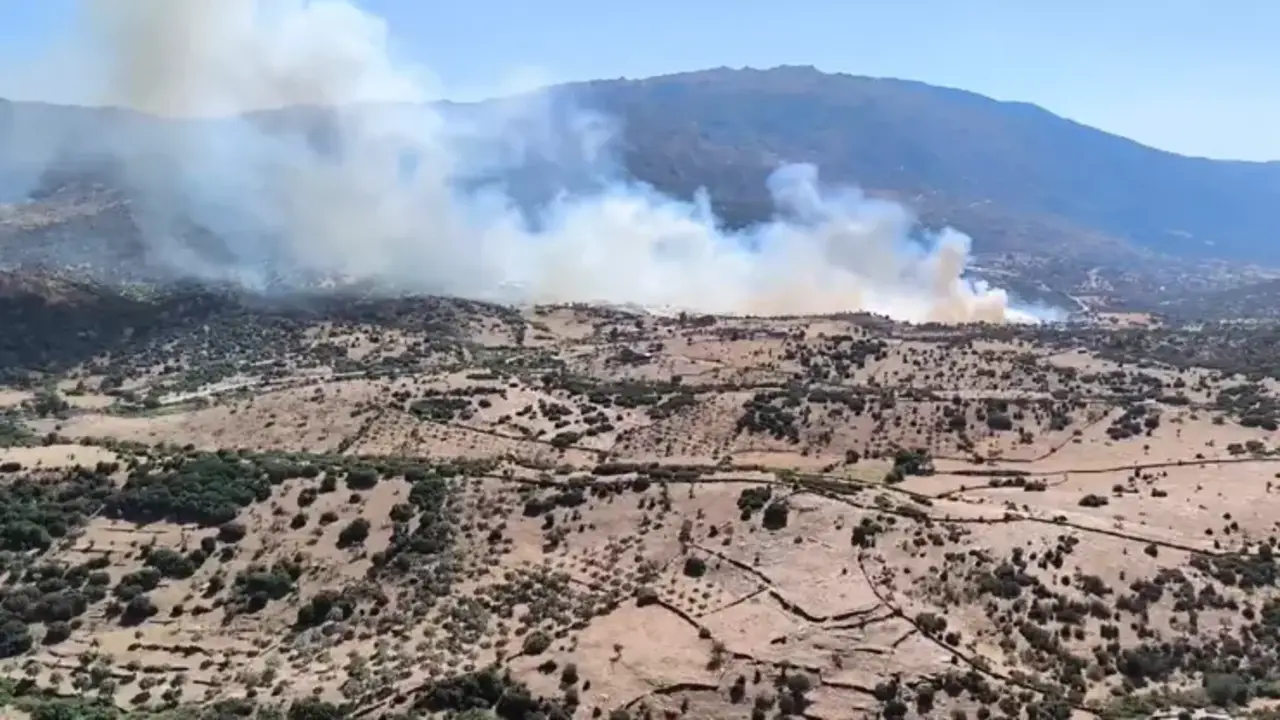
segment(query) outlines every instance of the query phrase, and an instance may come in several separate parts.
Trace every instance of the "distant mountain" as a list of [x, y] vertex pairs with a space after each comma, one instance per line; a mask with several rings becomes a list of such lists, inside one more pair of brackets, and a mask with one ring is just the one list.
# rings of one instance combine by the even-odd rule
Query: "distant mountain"
[[627, 167], [637, 176], [663, 189], [688, 195], [699, 186], [709, 187], [718, 207], [734, 222], [747, 222], [765, 217], [770, 209], [762, 180], [779, 162], [815, 162], [828, 182], [850, 182], [898, 197], [918, 207], [929, 222], [949, 222], [974, 235], [977, 250], [1049, 252], [1109, 251], [1123, 244], [1172, 256], [1280, 264], [1280, 164], [1224, 161], [1180, 156], [1070, 121], [1031, 104], [1000, 102], [974, 93], [915, 82], [823, 73], [809, 67], [783, 67], [767, 70], [718, 69], [637, 80], [610, 80], [567, 86], [580, 103], [615, 114], [624, 120]]
[[[1145, 268], [1153, 258], [1194, 263], [1209, 259], [1280, 266], [1280, 163], [1229, 162], [1179, 156], [1072, 122], [1033, 105], [996, 101], [973, 93], [907, 81], [826, 74], [808, 67], [782, 67], [769, 70], [716, 69], [638, 80], [606, 80], [553, 87], [550, 97], [571, 99], [573, 106], [599, 110], [620, 120], [619, 159], [630, 174], [666, 192], [686, 197], [705, 187], [722, 219], [739, 226], [767, 218], [773, 210], [764, 181], [774, 168], [788, 162], [815, 162], [827, 183], [854, 183], [874, 194], [895, 198], [915, 208], [928, 225], [952, 225], [973, 236], [977, 252], [1066, 260], [1081, 281], [1096, 268]], [[0, 206], [0, 263], [14, 259], [13, 234], [73, 243], [87, 242], [87, 231], [128, 236], [128, 208], [112, 192], [110, 149], [165, 134], [174, 123], [121, 110], [79, 108], [0, 101], [0, 205], [34, 193], [42, 202], [7, 220]], [[554, 163], [533, 163], [506, 178], [518, 194], [534, 195], [549, 176], [558, 187], [587, 180]], [[301, 126], [319, 147], [332, 140], [322, 111], [295, 109], [254, 116], [264, 127]], [[447, 111], [466, 112], [466, 106], [448, 105]], [[1068, 293], [1074, 279], [1055, 289]]]

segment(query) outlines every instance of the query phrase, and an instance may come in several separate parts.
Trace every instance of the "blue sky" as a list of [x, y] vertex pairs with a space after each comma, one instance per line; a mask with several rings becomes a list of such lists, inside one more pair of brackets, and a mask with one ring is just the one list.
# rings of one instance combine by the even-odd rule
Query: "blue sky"
[[[814, 65], [823, 70], [912, 79], [971, 90], [1002, 99], [1034, 102], [1054, 112], [1162, 148], [1188, 154], [1255, 160], [1280, 160], [1280, 45], [1280, 3], [1269, 0], [1057, 0], [1049, 3], [1012, 0], [642, 0], [354, 0], [387, 20], [398, 52], [430, 68], [456, 96], [464, 98], [485, 93], [532, 69], [553, 81], [644, 76], [719, 66]], [[0, 89], [5, 65], [22, 62], [69, 26], [75, 0], [0, 0]]]

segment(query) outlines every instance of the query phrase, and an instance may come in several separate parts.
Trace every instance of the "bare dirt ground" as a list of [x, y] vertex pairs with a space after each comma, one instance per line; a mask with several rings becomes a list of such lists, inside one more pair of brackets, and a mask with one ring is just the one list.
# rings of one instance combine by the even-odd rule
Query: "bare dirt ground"
[[[0, 387], [0, 525], [6, 585], [0, 591], [0, 661], [19, 696], [94, 698], [95, 711], [308, 717], [419, 715], [598, 718], [1145, 717], [1158, 712], [1264, 712], [1280, 691], [1280, 576], [1273, 557], [1280, 514], [1280, 470], [1271, 386], [1221, 371], [1101, 358], [1094, 350], [983, 328], [909, 328], [866, 317], [769, 319], [658, 316], [587, 307], [532, 308], [518, 314], [479, 307], [452, 318], [453, 333], [372, 322], [317, 322], [270, 341], [216, 376], [205, 374], [186, 340], [140, 355], [133, 371], [83, 361], [51, 385]], [[50, 706], [14, 703], [14, 715]]]

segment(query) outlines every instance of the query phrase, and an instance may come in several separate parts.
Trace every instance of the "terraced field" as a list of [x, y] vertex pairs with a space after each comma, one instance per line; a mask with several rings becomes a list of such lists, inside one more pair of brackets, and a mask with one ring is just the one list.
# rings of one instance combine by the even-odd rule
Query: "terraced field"
[[[366, 301], [345, 306], [257, 307], [212, 300], [130, 300], [129, 333], [109, 325], [73, 344], [41, 341], [42, 314], [103, 302], [71, 291], [36, 304], [19, 288], [4, 297], [21, 306], [31, 333], [8, 339], [7, 384], [0, 392], [0, 536], [5, 582], [0, 591], [0, 652], [7, 712], [53, 717], [172, 715], [311, 718], [396, 716], [637, 718], [1120, 717], [1218, 707], [1264, 715], [1280, 688], [1280, 578], [1274, 558], [1280, 487], [1273, 380], [1227, 369], [1247, 353], [1176, 363], [1126, 355], [1124, 348], [1194, 343], [1194, 336], [1159, 328], [906, 327], [868, 316], [763, 319], [650, 314], [587, 306], [510, 309], [444, 300]], [[144, 309], [159, 307], [166, 320], [147, 324]]]

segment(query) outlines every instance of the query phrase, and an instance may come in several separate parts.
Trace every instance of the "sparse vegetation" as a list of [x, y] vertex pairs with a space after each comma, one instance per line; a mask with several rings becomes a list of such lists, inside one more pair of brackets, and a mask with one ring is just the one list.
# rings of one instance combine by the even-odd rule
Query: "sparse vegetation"
[[[865, 696], [884, 717], [1061, 717], [1114, 695], [1116, 706], [1242, 705], [1280, 684], [1280, 593], [1272, 528], [1259, 509], [1280, 486], [1268, 424], [1276, 406], [1267, 384], [1137, 357], [1162, 331], [896, 325], [864, 316], [782, 319], [662, 317], [587, 306], [506, 310], [475, 304], [407, 299], [296, 312], [206, 309], [209, 331], [195, 339], [145, 329], [103, 360], [47, 364], [39, 382], [11, 381], [15, 404], [0, 409], [0, 660], [9, 676], [30, 679], [9, 703], [60, 714], [44, 690], [112, 698], [121, 713], [195, 712], [199, 717], [296, 718], [433, 714], [450, 717], [589, 717], [798, 716], [849, 698], [843, 672], [874, 654], [877, 677]], [[173, 404], [169, 394], [256, 372], [251, 385]], [[630, 702], [632, 673], [655, 691]]]

